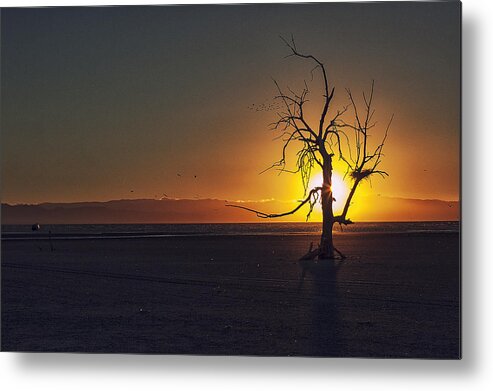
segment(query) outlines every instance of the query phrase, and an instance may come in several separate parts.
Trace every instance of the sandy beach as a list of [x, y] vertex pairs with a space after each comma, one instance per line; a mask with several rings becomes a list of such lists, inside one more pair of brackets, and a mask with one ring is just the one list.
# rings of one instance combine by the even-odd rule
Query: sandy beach
[[346, 233], [336, 235], [336, 246], [349, 257], [342, 262], [321, 261], [300, 263], [298, 259], [318, 237], [307, 235], [234, 236], [113, 239], [55, 240], [52, 252], [48, 240], [2, 240], [2, 351], [101, 352], [236, 355], [442, 358], [460, 358], [460, 280], [459, 237], [458, 233]]

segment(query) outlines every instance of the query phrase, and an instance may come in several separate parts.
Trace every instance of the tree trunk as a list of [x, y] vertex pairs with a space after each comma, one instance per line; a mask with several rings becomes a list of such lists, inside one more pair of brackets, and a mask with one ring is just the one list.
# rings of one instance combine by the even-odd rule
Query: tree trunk
[[326, 259], [334, 259], [334, 250], [332, 229], [334, 224], [333, 205], [333, 197], [331, 185], [332, 179], [332, 165], [330, 159], [325, 159], [323, 166], [323, 180], [321, 200], [322, 204], [323, 222], [322, 233], [320, 245], [320, 253], [319, 258]]

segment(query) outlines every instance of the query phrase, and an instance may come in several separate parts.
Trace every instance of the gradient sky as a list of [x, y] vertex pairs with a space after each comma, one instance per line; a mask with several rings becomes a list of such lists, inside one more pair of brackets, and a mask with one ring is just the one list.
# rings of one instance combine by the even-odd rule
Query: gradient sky
[[[282, 143], [267, 129], [276, 112], [248, 110], [249, 105], [269, 102], [276, 92], [271, 78], [296, 88], [304, 78], [310, 80], [310, 65], [299, 60], [284, 58], [289, 52], [278, 37], [294, 35], [300, 49], [318, 56], [325, 64], [336, 90], [334, 110], [346, 102], [345, 88], [350, 87], [356, 96], [375, 79], [377, 119], [382, 127], [394, 112], [395, 116], [382, 165], [391, 176], [384, 180], [377, 179], [362, 191], [393, 197], [457, 200], [459, 196], [460, 68], [460, 3], [391, 3], [256, 5], [6, 9], [1, 10], [1, 174], [2, 202], [15, 203], [63, 202], [131, 198], [160, 198], [163, 193], [176, 198], [215, 198], [235, 200], [299, 199], [302, 195], [298, 177], [273, 173], [257, 174], [279, 158]], [[316, 77], [311, 85], [314, 99], [320, 94]]]

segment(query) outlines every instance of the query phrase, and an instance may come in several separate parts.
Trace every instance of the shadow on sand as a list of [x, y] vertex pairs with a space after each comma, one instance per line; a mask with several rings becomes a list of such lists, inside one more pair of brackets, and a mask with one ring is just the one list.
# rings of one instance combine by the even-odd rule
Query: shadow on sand
[[344, 356], [342, 338], [342, 327], [340, 327], [339, 310], [339, 301], [337, 291], [337, 272], [344, 261], [338, 260], [300, 260], [301, 276], [298, 291], [305, 290], [310, 295], [312, 303], [312, 315], [310, 356], [322, 356], [339, 357]]

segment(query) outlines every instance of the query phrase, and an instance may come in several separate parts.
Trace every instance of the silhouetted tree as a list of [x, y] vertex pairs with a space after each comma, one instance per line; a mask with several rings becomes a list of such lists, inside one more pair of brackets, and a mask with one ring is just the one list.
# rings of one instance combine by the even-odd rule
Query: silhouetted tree
[[[304, 197], [294, 209], [284, 213], [271, 214], [236, 205], [228, 205], [256, 213], [260, 218], [277, 218], [295, 213], [305, 205], [309, 206], [308, 219], [316, 203], [321, 202], [323, 219], [321, 240], [317, 249], [309, 251], [305, 258], [334, 258], [335, 253], [344, 256], [333, 244], [333, 227], [335, 223], [346, 225], [354, 223], [347, 216], [354, 195], [361, 182], [375, 175], [388, 176], [386, 172], [380, 169], [383, 149], [393, 116], [390, 120], [380, 143], [372, 149], [368, 142], [369, 132], [375, 125], [372, 119], [375, 112], [373, 108], [374, 81], [368, 94], [363, 93], [364, 108], [360, 110], [350, 90], [346, 89], [349, 104], [334, 113], [331, 109], [335, 88], [329, 85], [326, 69], [323, 63], [313, 55], [301, 53], [297, 48], [293, 38], [290, 43], [281, 37], [291, 51], [287, 57], [297, 57], [315, 63], [312, 72], [321, 72], [323, 87], [323, 103], [316, 123], [310, 123], [305, 114], [305, 108], [309, 91], [306, 81], [302, 91], [298, 94], [288, 88], [288, 93], [282, 90], [278, 83], [274, 80], [278, 93], [274, 98], [282, 102], [282, 109], [278, 114], [278, 120], [272, 124], [273, 129], [279, 131], [284, 142], [281, 159], [268, 168], [276, 168], [283, 172], [299, 173], [304, 187]], [[350, 190], [341, 213], [334, 216], [332, 186], [333, 158], [341, 160], [346, 165], [346, 174], [351, 180]], [[297, 153], [296, 170], [290, 170], [286, 168], [287, 149], [294, 142], [299, 142], [300, 146]], [[308, 189], [312, 171], [316, 165], [322, 169], [323, 180], [320, 186]], [[352, 121], [344, 119], [351, 113]]]

